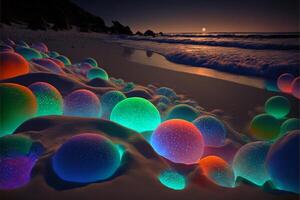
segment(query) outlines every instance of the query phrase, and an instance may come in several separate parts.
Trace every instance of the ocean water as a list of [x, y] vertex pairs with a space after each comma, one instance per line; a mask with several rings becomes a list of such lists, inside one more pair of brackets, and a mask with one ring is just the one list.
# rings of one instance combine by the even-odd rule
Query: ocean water
[[109, 40], [119, 43], [124, 46], [151, 51], [161, 54], [168, 60], [175, 63], [188, 65], [192, 66], [209, 68], [221, 71], [244, 75], [261, 77], [274, 79], [281, 74], [287, 72], [291, 73], [295, 75], [299, 75], [300, 63], [300, 33], [210, 33], [206, 34], [198, 33], [171, 33], [156, 37], [134, 36], [111, 36]]

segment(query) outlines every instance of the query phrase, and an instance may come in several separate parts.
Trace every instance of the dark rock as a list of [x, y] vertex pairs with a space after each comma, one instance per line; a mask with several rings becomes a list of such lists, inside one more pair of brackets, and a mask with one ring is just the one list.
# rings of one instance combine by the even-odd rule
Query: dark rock
[[144, 36], [142, 35], [144, 34], [139, 31], [138, 30], [135, 34], [135, 35], [142, 36]]
[[110, 28], [110, 32], [113, 34], [118, 34], [133, 35], [133, 33], [129, 27], [127, 26], [122, 25], [120, 22], [116, 21], [112, 21], [113, 25]]
[[154, 37], [157, 35], [151, 30], [147, 30], [146, 32], [145, 30], [144, 36], [150, 36]]

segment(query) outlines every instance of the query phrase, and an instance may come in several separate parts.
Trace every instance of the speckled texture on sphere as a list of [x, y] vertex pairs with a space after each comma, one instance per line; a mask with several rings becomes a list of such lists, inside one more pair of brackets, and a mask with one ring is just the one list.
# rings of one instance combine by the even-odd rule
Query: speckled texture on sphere
[[113, 108], [114, 108], [116, 104], [125, 99], [126, 99], [126, 97], [123, 93], [119, 91], [114, 90], [112, 91], [107, 92], [101, 96], [101, 109], [102, 107], [101, 113], [101, 117], [105, 119], [109, 119], [111, 113]]
[[70, 116], [91, 117], [99, 117], [100, 115], [100, 101], [96, 94], [88, 90], [84, 89], [80, 89], [72, 92], [64, 98], [64, 109], [63, 114], [66, 115]]
[[255, 184], [260, 186], [264, 184], [266, 181], [270, 180], [270, 177], [267, 170], [265, 166], [265, 162], [271, 143], [263, 141], [259, 141], [255, 142], [252, 142], [245, 145], [240, 148], [236, 154], [233, 161], [233, 169], [236, 177], [241, 177]]
[[278, 140], [275, 144], [273, 144], [267, 156], [266, 166], [271, 177], [272, 182], [275, 186], [275, 187], [279, 189], [296, 193], [300, 193], [300, 183], [299, 179], [300, 173], [299, 175], [300, 161], [299, 156], [300, 149], [299, 145], [300, 141], [300, 131], [296, 130]]
[[62, 115], [63, 111], [63, 98], [60, 93], [55, 87], [48, 83], [44, 82], [37, 82], [30, 85], [29, 88], [34, 94], [36, 97], [38, 105], [38, 110], [36, 115], [38, 116], [55, 115]]
[[121, 125], [134, 130], [138, 132], [141, 132], [153, 130], [159, 125], [161, 121], [159, 112], [158, 111], [154, 105], [149, 101], [143, 98], [137, 97], [132, 97], [123, 100], [116, 105], [113, 109], [110, 116], [110, 120], [115, 122]]
[[227, 132], [224, 125], [221, 121], [216, 118], [212, 116], [204, 115], [206, 116], [201, 116], [194, 120], [193, 122], [195, 126], [199, 129], [203, 136], [205, 145], [210, 146], [220, 146], [224, 145], [226, 138], [226, 137]]
[[153, 133], [151, 137], [151, 144], [155, 151], [160, 155], [175, 163], [192, 164], [197, 163], [201, 157], [203, 153], [204, 149], [204, 141], [202, 135], [198, 129], [191, 123], [183, 120], [176, 119], [166, 121], [159, 125], [159, 126]]
[[52, 166], [56, 174], [63, 180], [71, 182], [87, 183], [92, 182], [103, 180], [110, 178], [116, 171], [120, 165], [120, 155], [118, 150], [114, 144], [107, 138], [103, 136], [98, 134], [88, 133], [84, 133], [72, 137], [59, 148], [53, 157], [52, 162]]

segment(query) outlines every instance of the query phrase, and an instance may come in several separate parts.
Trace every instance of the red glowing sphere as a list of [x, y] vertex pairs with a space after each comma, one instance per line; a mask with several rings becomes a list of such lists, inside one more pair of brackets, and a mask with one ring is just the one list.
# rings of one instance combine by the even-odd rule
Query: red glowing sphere
[[29, 73], [29, 63], [20, 55], [16, 53], [12, 52], [1, 52], [0, 55], [0, 72], [1, 70], [0, 76], [0, 80], [14, 77], [25, 74]]

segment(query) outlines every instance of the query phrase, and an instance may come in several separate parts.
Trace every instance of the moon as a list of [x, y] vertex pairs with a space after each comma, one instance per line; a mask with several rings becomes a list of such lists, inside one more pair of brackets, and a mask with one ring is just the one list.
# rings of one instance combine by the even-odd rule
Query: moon
[[204, 26], [202, 29], [202, 32], [206, 32], [206, 28]]

